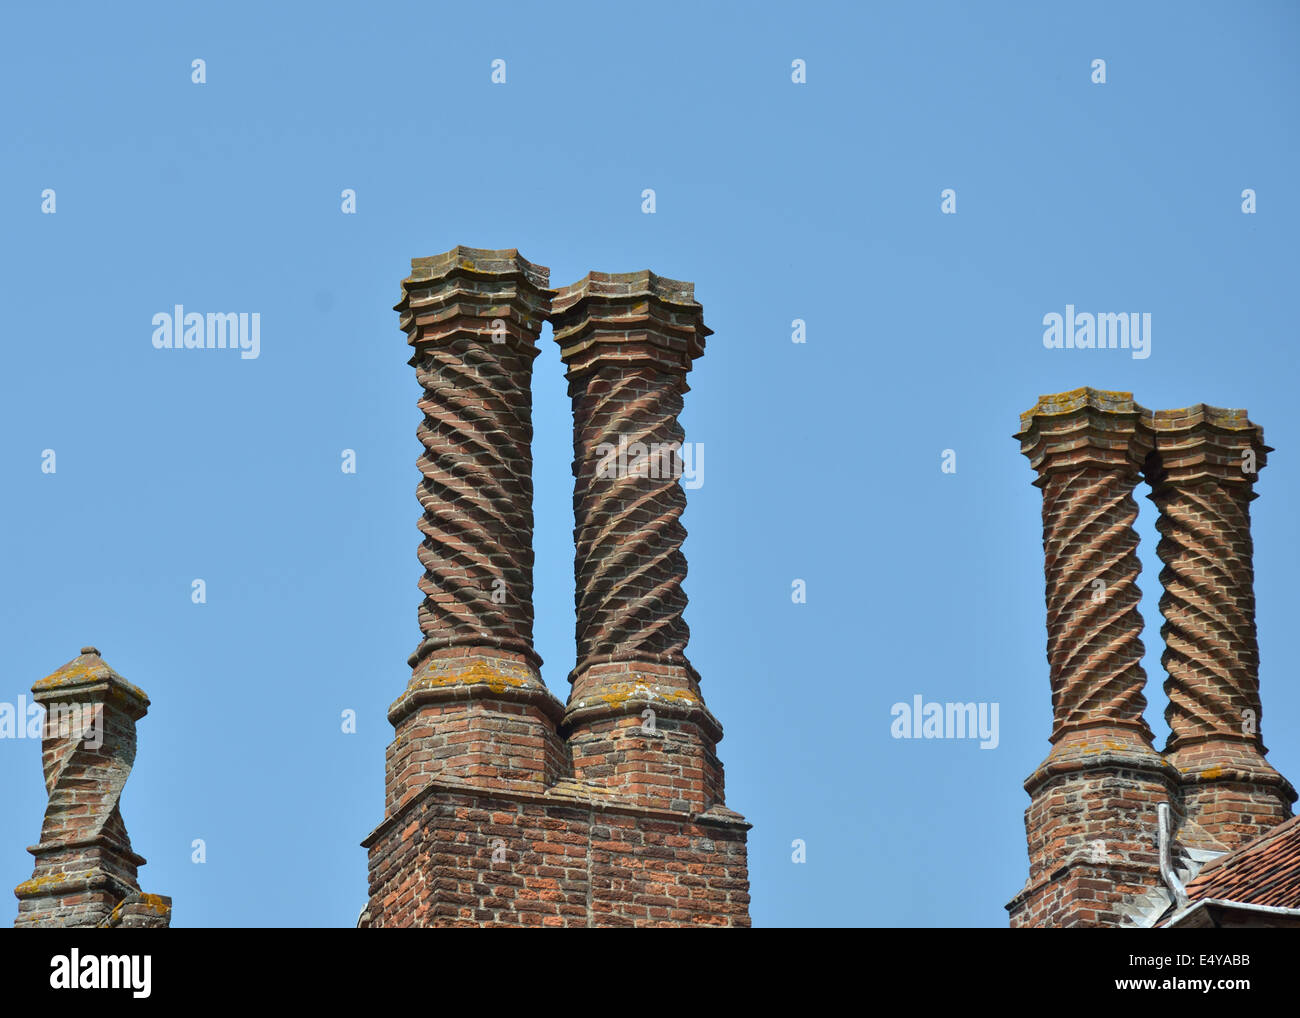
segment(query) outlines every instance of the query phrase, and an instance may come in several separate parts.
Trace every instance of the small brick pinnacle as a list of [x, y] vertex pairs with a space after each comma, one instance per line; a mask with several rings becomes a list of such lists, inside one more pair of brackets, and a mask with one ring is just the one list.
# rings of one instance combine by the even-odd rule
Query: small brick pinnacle
[[[123, 924], [118, 908], [140, 892], [136, 873], [145, 860], [134, 852], [120, 810], [120, 800], [136, 755], [136, 722], [147, 713], [148, 698], [101, 660], [89, 664], [81, 658], [99, 653], [89, 645], [74, 659], [33, 685], [34, 700], [47, 708], [47, 722], [42, 733], [42, 762], [48, 798], [39, 844], [29, 849], [36, 860], [32, 877], [14, 889], [19, 902], [17, 927], [88, 927]], [[170, 899], [150, 896], [166, 906], [133, 917], [127, 926], [166, 926], [170, 923]]]

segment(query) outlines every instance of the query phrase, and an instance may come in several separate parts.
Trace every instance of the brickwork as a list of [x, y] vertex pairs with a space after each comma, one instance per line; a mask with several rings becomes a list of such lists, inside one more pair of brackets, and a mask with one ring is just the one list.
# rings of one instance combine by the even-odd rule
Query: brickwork
[[[1025, 816], [1031, 866], [1027, 885], [1010, 907], [1013, 926], [1106, 923], [1130, 898], [1129, 884], [1148, 885], [1158, 878], [1158, 859], [1150, 833], [1154, 830], [1156, 805], [1177, 789], [1177, 775], [1152, 747], [1150, 731], [1141, 714], [1145, 707], [1139, 602], [1135, 488], [1152, 442], [1145, 413], [1127, 394], [1086, 389], [1043, 398], [1021, 418], [1020, 445], [1038, 474], [1034, 484], [1042, 489], [1049, 664], [1054, 721], [1049, 755], [1024, 785], [1032, 800]], [[1064, 896], [1061, 881], [1080, 881], [1087, 897]]]
[[[1140, 898], [1160, 886], [1157, 805], [1169, 802], [1184, 846], [1222, 852], [1289, 817], [1295, 791], [1265, 762], [1258, 732], [1242, 732], [1242, 711], [1259, 712], [1248, 502], [1253, 475], [1241, 475], [1241, 450], [1250, 448], [1263, 465], [1263, 434], [1240, 412], [1202, 406], [1153, 413], [1136, 404], [1129, 393], [1081, 389], [1044, 397], [1022, 419], [1017, 438], [1038, 474], [1034, 484], [1042, 489], [1049, 664], [1054, 721], [1049, 755], [1024, 784], [1032, 800], [1025, 816], [1030, 866], [1026, 886], [1008, 906], [1012, 926], [1123, 926]], [[1171, 738], [1164, 754], [1154, 749], [1146, 721], [1139, 602], [1135, 487], [1145, 473], [1160, 517], [1165, 654]]]
[[[604, 444], [631, 441], [680, 447], [685, 376], [708, 334], [691, 285], [645, 273], [595, 274], [552, 292], [547, 271], [509, 252], [458, 248], [440, 257], [416, 260], [398, 305], [422, 389], [421, 460], [423, 635], [407, 689], [388, 711], [396, 733], [386, 759], [386, 818], [364, 842], [370, 853], [370, 900], [359, 924], [366, 927], [538, 925], [749, 925], [745, 820], [723, 805], [723, 776], [715, 749], [723, 731], [700, 697], [698, 676], [687, 660], [681, 514], [686, 503], [672, 455], [625, 473], [599, 470]], [[550, 318], [566, 364], [573, 403], [578, 655], [567, 708], [543, 686], [532, 644], [531, 367], [542, 319]], [[501, 585], [509, 594], [504, 604], [489, 597]]]
[[530, 264], [514, 251], [489, 251], [460, 247], [441, 256], [415, 260], [396, 309], [413, 351], [410, 361], [422, 390], [419, 406], [424, 416], [417, 433], [425, 451], [417, 462], [422, 475], [417, 491], [422, 510], [420, 560], [424, 570], [419, 621], [423, 639], [409, 663], [415, 668], [428, 652], [455, 646], [489, 646], [525, 655], [538, 664], [532, 643], [532, 542], [531, 377], [538, 339], [550, 298], [547, 268]]
[[1243, 411], [1200, 405], [1153, 414], [1156, 448], [1148, 469], [1152, 500], [1159, 509], [1159, 556], [1164, 564], [1160, 608], [1164, 618], [1167, 720], [1172, 732], [1164, 754], [1182, 774], [1184, 807], [1188, 816], [1223, 847], [1233, 849], [1287, 819], [1296, 792], [1266, 760], [1260, 725], [1262, 710], [1259, 690], [1250, 511], [1254, 482], [1270, 450], [1264, 443], [1262, 430]]
[[[686, 496], [677, 480], [671, 451], [685, 440], [678, 420], [693, 360], [703, 355], [707, 329], [691, 285], [644, 272], [615, 274], [593, 272], [557, 292], [551, 318], [566, 369], [574, 415], [575, 555], [578, 661], [573, 674], [607, 661], [647, 661], [683, 666], [689, 632], [681, 614], [687, 601], [681, 587], [687, 567], [680, 548], [686, 535], [680, 521]], [[619, 469], [600, 469], [620, 443], [629, 448]]]
[[515, 250], [493, 251], [459, 247], [438, 257], [415, 259], [397, 307], [420, 387], [418, 436], [424, 451], [418, 459], [423, 602], [417, 616], [423, 639], [408, 661], [413, 669], [407, 687], [388, 712], [396, 733], [387, 755], [386, 808], [390, 811], [419, 792], [435, 776], [470, 778], [486, 783], [521, 782], [539, 791], [563, 769], [564, 749], [555, 729], [563, 708], [543, 684], [532, 638], [532, 462], [531, 377], [538, 337], [550, 305], [549, 270], [526, 261]]
[[629, 804], [594, 804], [576, 789], [566, 802], [562, 788], [545, 797], [518, 790], [484, 790], [434, 783], [395, 822], [377, 829], [372, 846], [372, 899], [362, 925], [378, 927], [445, 926], [748, 926], [748, 881], [743, 822], [727, 811], [690, 818], [676, 813], [637, 809]]
[[171, 898], [141, 894], [136, 875], [146, 860], [134, 852], [119, 809], [120, 797], [136, 755], [136, 722], [146, 714], [149, 702], [145, 694], [105, 664], [94, 647], [85, 647], [79, 656], [33, 686], [34, 699], [46, 709], [42, 743], [42, 762], [49, 799], [38, 845], [28, 848], [36, 860], [32, 878], [15, 888], [19, 904], [16, 927], [169, 926]]
[[681, 549], [686, 533], [680, 521], [685, 505], [677, 453], [685, 437], [678, 420], [693, 360], [703, 355], [707, 334], [692, 285], [645, 272], [619, 274], [593, 273], [557, 291], [552, 313], [555, 340], [560, 346], [574, 412], [574, 492], [577, 661], [565, 720], [576, 776], [665, 808], [702, 810], [723, 797], [722, 771], [713, 750], [722, 731], [703, 703], [698, 676], [684, 653], [690, 633], [683, 618], [686, 563]]

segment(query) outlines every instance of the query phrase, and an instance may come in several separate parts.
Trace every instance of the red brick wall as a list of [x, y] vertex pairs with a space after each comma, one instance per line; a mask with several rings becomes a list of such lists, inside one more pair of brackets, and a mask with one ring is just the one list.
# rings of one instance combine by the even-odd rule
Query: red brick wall
[[370, 908], [361, 925], [377, 927], [442, 926], [749, 926], [745, 823], [724, 812], [713, 819], [590, 803], [554, 801], [519, 791], [488, 792], [431, 784], [398, 819], [377, 831], [371, 845]]

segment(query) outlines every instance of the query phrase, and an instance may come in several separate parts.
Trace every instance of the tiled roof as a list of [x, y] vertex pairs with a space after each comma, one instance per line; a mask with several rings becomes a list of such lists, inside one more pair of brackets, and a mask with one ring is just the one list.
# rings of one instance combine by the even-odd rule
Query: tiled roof
[[1255, 905], [1288, 908], [1300, 908], [1300, 815], [1249, 842], [1237, 850], [1208, 863], [1186, 887], [1189, 900], [1217, 899]]

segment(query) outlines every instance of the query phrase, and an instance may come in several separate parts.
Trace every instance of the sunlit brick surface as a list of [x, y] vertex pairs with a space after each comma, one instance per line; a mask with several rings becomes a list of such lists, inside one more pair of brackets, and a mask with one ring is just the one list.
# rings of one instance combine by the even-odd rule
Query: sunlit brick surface
[[[681, 443], [680, 414], [686, 374], [708, 335], [691, 285], [645, 273], [594, 274], [558, 291], [547, 290], [547, 272], [509, 251], [458, 250], [415, 262], [398, 309], [413, 345], [423, 412], [420, 498], [423, 511], [421, 642], [406, 689], [388, 712], [396, 734], [387, 754], [385, 820], [367, 839], [371, 893], [361, 926], [748, 926], [747, 822], [723, 804], [723, 770], [715, 750], [723, 731], [699, 695], [699, 678], [685, 656], [683, 490], [674, 470], [605, 474], [597, 470], [602, 443]], [[567, 707], [545, 689], [532, 646], [531, 396], [528, 385], [540, 317], [550, 317], [566, 364], [574, 412], [577, 660]], [[493, 322], [510, 322], [509, 343], [484, 351]], [[511, 600], [497, 605], [488, 596], [498, 577], [506, 577]]]
[[[1131, 393], [1080, 389], [1040, 398], [1015, 435], [1038, 475], [1034, 483], [1042, 489], [1048, 656], [1053, 716], [1052, 749], [1024, 786], [1032, 799], [1025, 818], [1030, 867], [1026, 885], [1008, 906], [1013, 927], [1126, 926], [1165, 884], [1159, 866], [1158, 805], [1170, 804], [1177, 846], [1226, 853], [1288, 818], [1296, 792], [1266, 761], [1257, 726], [1260, 710], [1249, 517], [1254, 472], [1242, 473], [1243, 460], [1262, 467], [1267, 447], [1244, 411], [1200, 406], [1152, 413], [1134, 402]], [[1171, 739], [1164, 753], [1155, 750], [1143, 715], [1145, 700], [1134, 488], [1146, 476], [1160, 515], [1165, 653]]]

